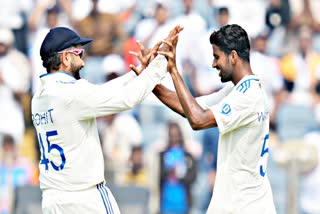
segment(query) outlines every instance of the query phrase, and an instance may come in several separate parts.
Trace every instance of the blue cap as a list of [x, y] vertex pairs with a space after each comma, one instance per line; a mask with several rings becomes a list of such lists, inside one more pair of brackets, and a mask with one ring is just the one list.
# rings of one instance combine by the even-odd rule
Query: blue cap
[[93, 40], [90, 38], [80, 38], [79, 35], [70, 29], [65, 27], [58, 27], [51, 29], [44, 39], [40, 49], [40, 55], [42, 59], [43, 59], [47, 58], [53, 54], [63, 50], [70, 47], [77, 45], [84, 45], [91, 42]]

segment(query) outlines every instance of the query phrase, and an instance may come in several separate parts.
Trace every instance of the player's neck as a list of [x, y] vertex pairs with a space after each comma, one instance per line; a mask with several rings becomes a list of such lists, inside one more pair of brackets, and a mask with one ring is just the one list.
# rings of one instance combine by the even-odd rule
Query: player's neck
[[235, 85], [240, 81], [247, 76], [252, 75], [253, 75], [253, 72], [252, 71], [249, 63], [242, 63], [242, 64], [238, 66], [235, 70], [233, 81], [232, 81], [234, 84]]
[[51, 70], [50, 73], [57, 72], [63, 72], [70, 73], [72, 75], [71, 69], [65, 66], [62, 65], [61, 64], [57, 70]]

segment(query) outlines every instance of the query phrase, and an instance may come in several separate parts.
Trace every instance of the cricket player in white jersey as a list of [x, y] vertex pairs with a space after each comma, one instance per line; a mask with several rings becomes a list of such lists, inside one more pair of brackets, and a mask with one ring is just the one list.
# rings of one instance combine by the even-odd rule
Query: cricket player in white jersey
[[42, 206], [43, 214], [58, 214], [116, 213], [120, 213], [118, 206], [112, 194], [105, 185], [103, 156], [97, 130], [96, 117], [115, 113], [131, 109], [144, 100], [167, 73], [167, 61], [164, 56], [158, 55], [138, 77], [133, 71], [104, 84], [96, 85], [90, 83], [80, 77], [79, 71], [85, 64], [81, 57], [84, 50], [80, 47], [92, 41], [88, 38], [80, 38], [73, 30], [62, 27], [57, 27], [49, 31], [42, 44], [40, 51], [44, 66], [47, 70], [47, 74], [41, 76], [41, 86], [32, 99], [32, 120], [36, 129], [41, 153], [41, 159], [39, 163], [40, 173], [40, 187], [43, 193]]
[[[221, 90], [210, 95], [193, 98], [177, 69], [175, 59], [175, 49], [178, 41], [178, 37], [172, 43], [164, 42], [171, 47], [168, 52], [159, 51], [158, 53], [164, 55], [168, 58], [168, 68], [174, 83], [176, 92], [170, 90], [161, 85], [156, 86], [153, 92], [160, 100], [174, 111], [187, 118], [193, 129], [198, 130], [217, 126], [220, 133], [218, 152], [217, 173], [212, 197], [207, 214], [276, 214], [272, 193], [267, 174], [267, 161], [269, 154], [268, 142], [269, 138], [269, 107], [266, 94], [258, 76], [254, 75], [251, 69], [249, 60], [250, 44], [246, 31], [238, 25], [227, 25], [212, 33], [210, 37], [214, 58], [212, 66], [218, 70], [222, 82], [230, 82]], [[138, 74], [141, 70], [132, 65], [133, 70]]]

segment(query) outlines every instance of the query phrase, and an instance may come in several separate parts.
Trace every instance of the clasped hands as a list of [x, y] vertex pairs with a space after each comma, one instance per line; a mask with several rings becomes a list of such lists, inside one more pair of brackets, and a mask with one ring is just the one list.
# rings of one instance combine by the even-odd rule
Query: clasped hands
[[176, 68], [176, 45], [177, 47], [179, 33], [183, 30], [182, 26], [177, 25], [173, 28], [165, 39], [160, 41], [153, 46], [155, 47], [146, 49], [140, 41], [136, 41], [136, 42], [138, 46], [139, 50], [138, 52], [130, 51], [129, 53], [133, 55], [137, 58], [141, 65], [137, 67], [134, 65], [130, 64], [130, 68], [138, 75], [142, 72], [155, 57], [159, 54], [160, 54], [166, 57], [168, 61], [167, 69], [170, 73], [171, 72]]

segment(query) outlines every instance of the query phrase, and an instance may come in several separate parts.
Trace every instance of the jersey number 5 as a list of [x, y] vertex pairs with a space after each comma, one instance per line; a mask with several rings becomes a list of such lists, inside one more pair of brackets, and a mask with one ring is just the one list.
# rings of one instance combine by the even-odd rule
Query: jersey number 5
[[[50, 137], [58, 135], [57, 131], [55, 129], [54, 131], [50, 131], [46, 132], [47, 151], [47, 153], [46, 153], [42, 138], [40, 132], [38, 135], [41, 153], [42, 157], [41, 156], [40, 164], [44, 164], [45, 165], [45, 169], [46, 171], [49, 170], [49, 163], [50, 163], [53, 169], [57, 171], [59, 171], [63, 169], [65, 165], [66, 161], [66, 160], [63, 149], [58, 145], [56, 144], [51, 144], [49, 140], [49, 136]], [[61, 160], [61, 164], [58, 166], [52, 161], [48, 159], [46, 154], [50, 153], [55, 150], [56, 150], [59, 152]]]
[[[267, 134], [264, 138], [263, 146], [262, 149], [261, 153], [260, 158], [263, 159], [261, 164], [260, 165], [260, 174], [263, 178], [264, 177], [266, 172], [267, 158], [269, 156], [264, 156], [269, 154], [269, 150], [267, 141], [269, 138], [269, 134]], [[263, 166], [265, 166], [265, 170], [264, 168]]]

